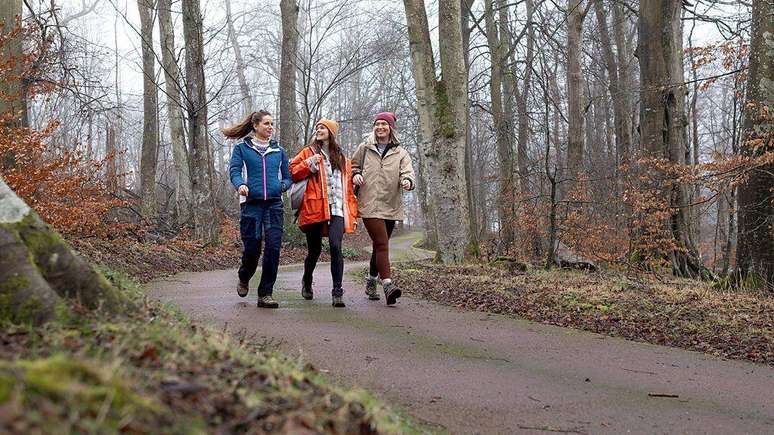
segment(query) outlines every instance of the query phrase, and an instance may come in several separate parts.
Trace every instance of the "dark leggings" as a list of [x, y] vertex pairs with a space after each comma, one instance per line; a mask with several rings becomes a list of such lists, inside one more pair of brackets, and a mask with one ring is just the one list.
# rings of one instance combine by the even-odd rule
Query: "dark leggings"
[[[333, 296], [341, 296], [343, 293], [342, 287], [343, 271], [344, 265], [342, 251], [342, 242], [344, 230], [344, 221], [343, 217], [337, 216], [332, 216], [328, 228], [328, 237], [330, 249], [331, 263], [331, 274], [333, 282]], [[311, 287], [313, 277], [313, 273], [322, 250], [323, 230], [326, 222], [315, 223], [304, 227], [306, 236], [308, 251], [304, 264], [303, 284]]]
[[390, 278], [389, 246], [389, 240], [392, 234], [396, 221], [376, 218], [363, 218], [364, 225], [372, 241], [372, 253], [370, 261], [370, 268], [369, 270], [370, 276], [378, 276], [382, 279], [386, 279]]

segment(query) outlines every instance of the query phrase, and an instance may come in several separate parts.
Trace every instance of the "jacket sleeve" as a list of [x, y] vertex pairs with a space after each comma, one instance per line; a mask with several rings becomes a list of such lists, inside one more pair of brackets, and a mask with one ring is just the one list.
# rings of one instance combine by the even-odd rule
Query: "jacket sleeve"
[[308, 166], [306, 162], [306, 158], [307, 154], [306, 148], [304, 148], [290, 161], [289, 166], [290, 176], [293, 182], [298, 182], [312, 175], [312, 172]]
[[415, 175], [412, 164], [410, 155], [406, 152], [404, 152], [401, 159], [400, 164], [400, 176], [401, 182], [404, 180], [409, 180], [411, 186], [409, 190], [414, 190], [415, 186]]
[[233, 149], [231, 158], [229, 166], [229, 172], [231, 183], [237, 190], [241, 185], [246, 184], [242, 175], [243, 164], [243, 158], [240, 145], [236, 144]]
[[363, 169], [361, 166], [361, 162], [363, 162], [363, 154], [366, 150], [365, 146], [361, 143], [357, 148], [351, 160], [352, 170], [352, 176], [361, 174], [362, 176]]
[[287, 156], [284, 149], [282, 150], [281, 173], [282, 178], [281, 183], [281, 191], [284, 192], [288, 190], [291, 187], [292, 183], [291, 177], [289, 169], [289, 164]]
[[349, 171], [348, 177], [344, 176], [342, 182], [346, 184], [346, 189], [348, 198], [344, 199], [347, 201], [350, 212], [351, 217], [356, 221], [359, 215], [358, 204], [357, 198], [354, 193], [354, 186], [352, 180], [352, 169], [353, 163], [351, 160], [347, 160], [347, 164]]

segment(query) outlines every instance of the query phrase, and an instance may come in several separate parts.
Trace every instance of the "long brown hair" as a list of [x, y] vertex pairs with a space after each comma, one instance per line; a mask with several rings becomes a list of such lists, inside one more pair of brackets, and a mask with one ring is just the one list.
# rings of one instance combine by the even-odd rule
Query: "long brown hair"
[[244, 120], [237, 124], [221, 129], [225, 137], [233, 139], [239, 139], [247, 135], [254, 130], [253, 125], [261, 122], [265, 116], [271, 116], [270, 112], [263, 110], [259, 110], [248, 115]]
[[[329, 137], [328, 141], [331, 165], [333, 169], [343, 172], [346, 164], [346, 160], [340, 146], [336, 140], [335, 136], [329, 129]], [[322, 141], [315, 139], [308, 145], [311, 147], [317, 146], [319, 150], [323, 145]]]

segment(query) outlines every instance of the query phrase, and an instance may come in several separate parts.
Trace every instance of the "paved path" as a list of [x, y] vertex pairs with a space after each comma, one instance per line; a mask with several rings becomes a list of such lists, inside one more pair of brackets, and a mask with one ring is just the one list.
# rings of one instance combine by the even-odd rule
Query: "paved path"
[[[377, 392], [386, 401], [397, 405], [418, 420], [451, 433], [707, 433], [730, 434], [747, 433], [774, 434], [774, 367], [717, 359], [700, 353], [627, 341], [570, 329], [543, 325], [496, 315], [460, 311], [429, 302], [402, 297], [394, 308], [364, 298], [362, 280], [345, 273], [345, 310], [330, 307], [330, 272], [325, 262], [317, 267], [315, 300], [307, 302], [300, 297], [301, 266], [282, 267], [275, 292], [280, 310], [256, 309], [254, 289], [247, 300], [236, 296], [236, 270], [181, 274], [148, 284], [149, 295], [176, 304], [193, 318], [244, 332], [258, 340], [274, 340], [287, 353], [298, 354], [342, 383], [357, 384]], [[425, 252], [410, 248], [416, 236], [412, 234], [393, 240], [394, 259], [426, 256]], [[362, 269], [363, 263], [347, 264], [349, 271]], [[651, 394], [666, 394], [680, 397], [655, 397]]]

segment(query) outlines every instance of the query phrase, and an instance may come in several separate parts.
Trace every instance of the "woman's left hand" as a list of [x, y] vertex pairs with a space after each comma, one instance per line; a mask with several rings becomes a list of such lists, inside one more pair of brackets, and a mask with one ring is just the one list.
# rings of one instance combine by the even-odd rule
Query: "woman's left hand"
[[403, 189], [407, 190], [407, 191], [411, 189], [411, 184], [410, 180], [406, 179], [404, 179], [403, 181], [402, 179], [401, 185], [403, 188]]

